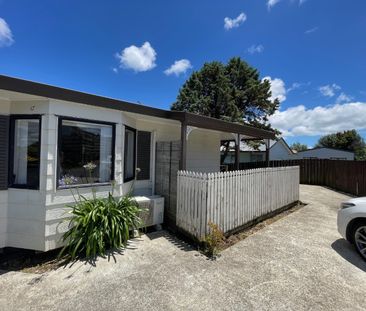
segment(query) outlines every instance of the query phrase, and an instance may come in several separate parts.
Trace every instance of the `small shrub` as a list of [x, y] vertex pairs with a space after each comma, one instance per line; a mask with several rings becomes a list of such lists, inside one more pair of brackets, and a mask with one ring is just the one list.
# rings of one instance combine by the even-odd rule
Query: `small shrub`
[[211, 222], [208, 222], [209, 229], [209, 234], [206, 235], [205, 240], [204, 242], [207, 255], [214, 258], [218, 255], [220, 251], [220, 247], [224, 241], [225, 237], [223, 232], [219, 227], [218, 225]]
[[107, 249], [125, 247], [130, 236], [130, 230], [137, 229], [142, 225], [141, 220], [138, 216], [142, 211], [137, 202], [130, 196], [125, 196], [118, 198], [113, 197], [112, 193], [109, 193], [108, 198], [97, 198], [87, 199], [81, 194], [73, 207], [71, 212], [72, 216], [69, 224], [70, 228], [63, 236], [63, 240], [66, 244], [61, 251], [60, 256], [66, 253], [73, 259], [80, 256], [92, 257], [98, 255], [104, 255]]

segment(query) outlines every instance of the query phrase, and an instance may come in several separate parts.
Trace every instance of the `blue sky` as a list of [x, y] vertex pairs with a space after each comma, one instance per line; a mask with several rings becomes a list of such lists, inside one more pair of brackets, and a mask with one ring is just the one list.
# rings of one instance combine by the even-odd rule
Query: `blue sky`
[[210, 0], [162, 1], [89, 1], [36, 1], [0, 0], [0, 72], [3, 74], [131, 101], [168, 109], [176, 97], [180, 87], [193, 70], [198, 70], [205, 62], [214, 60], [225, 61], [234, 56], [240, 56], [260, 71], [262, 78], [266, 77], [272, 81], [273, 94], [281, 100], [281, 109], [271, 120], [272, 124], [281, 129], [289, 143], [300, 141], [312, 146], [321, 134], [356, 127], [365, 137], [366, 131], [366, 86], [365, 80], [366, 66], [366, 0], [348, 0], [241, 0], [219, 1]]

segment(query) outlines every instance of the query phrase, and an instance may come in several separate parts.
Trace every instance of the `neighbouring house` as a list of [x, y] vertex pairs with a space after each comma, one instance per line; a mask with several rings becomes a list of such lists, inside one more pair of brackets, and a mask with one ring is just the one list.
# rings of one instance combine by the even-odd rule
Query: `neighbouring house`
[[[274, 139], [274, 133], [246, 125], [241, 125], [183, 112], [169, 111], [19, 79], [0, 75], [0, 248], [13, 247], [45, 251], [60, 247], [62, 234], [68, 229], [66, 206], [74, 202], [70, 189], [77, 186], [81, 194], [91, 198], [91, 186], [95, 187], [97, 196], [107, 196], [113, 180], [115, 196], [125, 195], [131, 191], [140, 200], [148, 204], [164, 204], [164, 222], [174, 227], [176, 219], [177, 170], [184, 170], [204, 172], [220, 172], [220, 141], [236, 137], [236, 163], [239, 168], [239, 153], [238, 142], [242, 139]], [[84, 165], [91, 163], [96, 166], [88, 178]], [[165, 200], [156, 201], [157, 196], [162, 196]], [[71, 180], [73, 185], [67, 183]]]
[[[297, 156], [290, 148], [284, 139], [280, 138], [279, 140], [269, 140], [269, 161], [280, 160], [284, 160], [293, 159]], [[257, 149], [247, 144], [246, 142], [242, 141], [240, 145], [240, 163], [255, 162], [260, 162], [265, 161], [266, 155], [266, 144], [261, 144]], [[230, 150], [227, 155], [223, 161], [223, 165], [235, 163], [235, 142], [230, 142]], [[223, 149], [222, 151], [221, 151], [223, 156]]]
[[315, 148], [302, 151], [296, 153], [296, 159], [321, 159], [342, 160], [354, 160], [355, 156], [354, 152], [337, 149], [324, 147], [317, 147]]
[[[284, 139], [282, 138], [276, 140], [269, 140], [269, 160], [272, 161], [287, 160], [310, 159], [320, 159], [343, 160], [354, 160], [354, 152], [331, 148], [321, 147], [314, 148], [303, 151], [297, 152], [291, 149]], [[266, 153], [266, 146], [263, 144], [256, 149], [250, 146], [246, 143], [243, 140], [240, 145], [240, 163], [257, 162], [261, 162], [265, 161]], [[230, 142], [230, 150], [223, 161], [223, 165], [235, 163], [235, 142]], [[223, 149], [220, 154], [224, 154]]]

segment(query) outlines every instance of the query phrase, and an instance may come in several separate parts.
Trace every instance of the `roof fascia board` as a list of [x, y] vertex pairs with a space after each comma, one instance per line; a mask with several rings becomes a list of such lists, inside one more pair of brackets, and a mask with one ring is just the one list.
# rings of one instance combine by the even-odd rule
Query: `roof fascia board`
[[66, 101], [95, 106], [98, 107], [149, 115], [152, 116], [164, 118], [168, 118], [168, 111], [156, 108], [140, 105], [119, 100], [81, 92], [34, 82], [0, 75], [0, 88], [5, 90], [39, 96]]

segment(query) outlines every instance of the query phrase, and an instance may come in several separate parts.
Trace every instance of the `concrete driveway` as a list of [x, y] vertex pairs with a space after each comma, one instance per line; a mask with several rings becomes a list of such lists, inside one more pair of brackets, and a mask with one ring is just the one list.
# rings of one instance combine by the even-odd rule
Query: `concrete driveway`
[[94, 268], [88, 264], [78, 263], [71, 267], [63, 268], [40, 275], [12, 272], [0, 274], [0, 309], [7, 310], [213, 310], [364, 310], [366, 303], [366, 263], [362, 261], [348, 243], [341, 239], [336, 230], [336, 212], [339, 204], [346, 196], [318, 186], [301, 186], [301, 199], [309, 205], [274, 223], [223, 252], [221, 257], [216, 261], [210, 261], [188, 246], [165, 232], [156, 233], [134, 241], [123, 254], [116, 254], [114, 258], [99, 260]]

